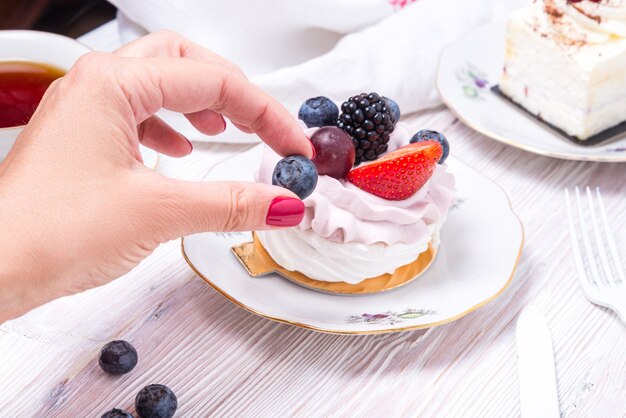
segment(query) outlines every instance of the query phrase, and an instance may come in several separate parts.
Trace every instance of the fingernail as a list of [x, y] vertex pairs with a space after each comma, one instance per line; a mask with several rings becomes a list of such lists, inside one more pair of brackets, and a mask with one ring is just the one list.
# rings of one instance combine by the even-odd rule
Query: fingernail
[[227, 125], [224, 117], [222, 117], [222, 121], [223, 125], [222, 131], [223, 133], [226, 129]]
[[286, 227], [296, 226], [303, 220], [305, 208], [304, 203], [299, 199], [288, 197], [278, 197], [273, 199], [270, 204], [266, 218], [266, 224], [271, 226]]
[[189, 145], [189, 150], [187, 154], [187, 155], [191, 154], [191, 153], [193, 150], [193, 145], [189, 139], [185, 138], [185, 139]]
[[315, 147], [312, 143], [311, 141], [312, 155], [311, 159], [314, 159], [316, 155], [316, 152]]

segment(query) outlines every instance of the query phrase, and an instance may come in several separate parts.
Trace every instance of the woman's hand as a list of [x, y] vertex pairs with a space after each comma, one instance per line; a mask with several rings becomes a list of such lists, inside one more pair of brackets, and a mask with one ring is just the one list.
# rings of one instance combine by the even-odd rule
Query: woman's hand
[[171, 156], [185, 156], [192, 151], [192, 144], [154, 115], [161, 107], [183, 113], [198, 130], [211, 136], [224, 131], [226, 116], [242, 131], [256, 133], [280, 154], [312, 156], [312, 147], [295, 120], [283, 107], [250, 83], [239, 69], [222, 58], [169, 31], [147, 36], [111, 54], [92, 53], [82, 57], [66, 76], [51, 85], [35, 114], [0, 168], [0, 322], [19, 315], [51, 299], [101, 285], [129, 271], [161, 243], [199, 231], [253, 230], [297, 225], [302, 220], [304, 205], [294, 194], [282, 188], [254, 183], [194, 183], [168, 179], [144, 167], [138, 148], [139, 143]]

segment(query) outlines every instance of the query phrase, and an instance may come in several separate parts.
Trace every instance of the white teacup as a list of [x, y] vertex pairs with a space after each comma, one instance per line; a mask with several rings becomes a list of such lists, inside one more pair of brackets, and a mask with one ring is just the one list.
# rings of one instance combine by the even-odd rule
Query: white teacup
[[[88, 47], [71, 38], [60, 35], [45, 32], [22, 30], [6, 30], [0, 32], [0, 62], [5, 61], [27, 61], [51, 65], [66, 71], [74, 64], [79, 57], [90, 51]], [[0, 161], [6, 156], [24, 126], [0, 128]]]

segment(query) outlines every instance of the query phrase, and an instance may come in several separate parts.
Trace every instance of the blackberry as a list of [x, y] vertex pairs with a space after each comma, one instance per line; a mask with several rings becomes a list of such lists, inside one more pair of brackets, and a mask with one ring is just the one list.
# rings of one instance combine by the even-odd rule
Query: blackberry
[[393, 132], [396, 122], [392, 111], [382, 97], [374, 92], [368, 94], [364, 93], [351, 97], [341, 105], [341, 112], [336, 125], [351, 136], [356, 150], [355, 166], [364, 161], [373, 161], [387, 151], [391, 133]]

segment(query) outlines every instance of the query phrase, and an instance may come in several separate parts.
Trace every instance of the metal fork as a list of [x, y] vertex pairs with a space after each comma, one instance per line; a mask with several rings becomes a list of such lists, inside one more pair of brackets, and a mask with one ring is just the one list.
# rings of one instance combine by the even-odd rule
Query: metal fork
[[[614, 310], [626, 324], [626, 280], [622, 266], [619, 259], [619, 254], [608, 222], [602, 197], [599, 187], [595, 189], [595, 197], [590, 188], [586, 187], [587, 208], [586, 213], [583, 209], [583, 199], [580, 190], [577, 186], [574, 191], [578, 217], [578, 225], [569, 190], [565, 189], [566, 204], [571, 234], [573, 251], [581, 285], [588, 299], [594, 303]], [[591, 225], [590, 229], [588, 225], [589, 218]]]

